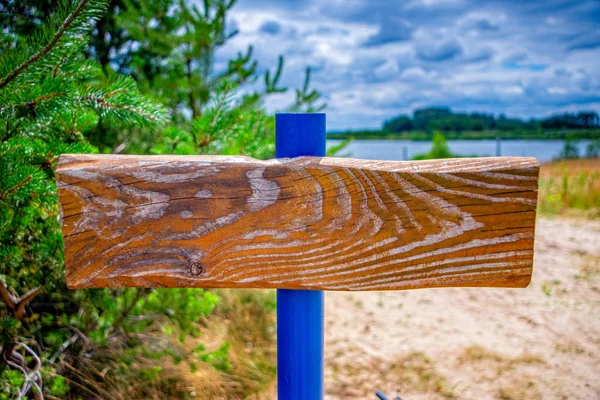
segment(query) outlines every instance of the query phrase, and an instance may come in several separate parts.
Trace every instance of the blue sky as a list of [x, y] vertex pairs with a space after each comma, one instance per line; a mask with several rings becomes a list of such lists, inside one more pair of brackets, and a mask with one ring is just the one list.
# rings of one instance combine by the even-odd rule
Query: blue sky
[[[384, 120], [402, 113], [410, 113], [416, 108], [432, 105], [449, 106], [458, 111], [482, 111], [520, 117], [539, 117], [562, 111], [593, 110], [600, 111], [600, 1], [526, 1], [411, 0], [405, 1], [380, 0], [279, 1], [271, 0], [240, 0], [230, 14], [229, 26], [241, 32], [217, 54], [217, 66], [252, 44], [261, 68], [274, 67], [279, 54], [284, 54], [286, 62], [282, 83], [291, 88], [300, 87], [306, 65], [313, 67], [313, 86], [323, 92], [327, 102], [328, 130], [378, 128]], [[272, 97], [265, 104], [271, 110], [281, 109], [294, 98], [292, 90], [285, 94]]]

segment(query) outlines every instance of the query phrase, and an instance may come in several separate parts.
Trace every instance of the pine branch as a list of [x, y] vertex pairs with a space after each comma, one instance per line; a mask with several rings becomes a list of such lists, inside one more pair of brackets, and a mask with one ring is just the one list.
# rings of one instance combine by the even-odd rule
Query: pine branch
[[138, 291], [132, 301], [126, 308], [112, 325], [110, 331], [113, 331], [119, 329], [123, 321], [127, 318], [129, 314], [143, 297], [150, 293], [150, 289], [142, 288], [137, 290]]
[[82, 14], [90, 0], [82, 0], [72, 13], [67, 18], [62, 24], [58, 30], [53, 36], [49, 43], [10, 73], [7, 77], [0, 81], [0, 90], [13, 80], [32, 64], [51, 51], [56, 44], [75, 21], [78, 16]]
[[93, 102], [109, 110], [123, 110], [132, 112], [150, 120], [159, 121], [158, 117], [149, 113], [142, 109], [127, 105], [123, 104], [112, 104], [108, 101], [110, 97], [109, 95], [103, 96], [99, 96], [90, 94], [90, 95], [83, 96], [80, 100]]
[[10, 188], [6, 191], [4, 193], [0, 194], [0, 200], [2, 200], [6, 198], [21, 188], [30, 181], [33, 177], [31, 174], [24, 179], [16, 185]]
[[30, 107], [34, 107], [38, 104], [44, 101], [52, 99], [63, 95], [63, 93], [50, 93], [48, 94], [42, 95], [35, 98], [24, 103], [19, 104], [1, 105], [0, 108], [0, 112], [10, 108], [26, 107], [24, 106]]

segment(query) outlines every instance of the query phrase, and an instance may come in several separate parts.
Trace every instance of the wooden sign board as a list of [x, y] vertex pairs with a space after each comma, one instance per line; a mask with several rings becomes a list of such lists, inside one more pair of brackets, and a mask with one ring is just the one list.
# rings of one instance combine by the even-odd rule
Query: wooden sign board
[[524, 287], [529, 283], [532, 271], [534, 233], [539, 165], [534, 158], [504, 157], [401, 162], [311, 157], [262, 161], [239, 156], [170, 156], [62, 155], [57, 171], [68, 285], [73, 288], [129, 286], [150, 287], [217, 287], [346, 290], [387, 290], [432, 287], [473, 286]]

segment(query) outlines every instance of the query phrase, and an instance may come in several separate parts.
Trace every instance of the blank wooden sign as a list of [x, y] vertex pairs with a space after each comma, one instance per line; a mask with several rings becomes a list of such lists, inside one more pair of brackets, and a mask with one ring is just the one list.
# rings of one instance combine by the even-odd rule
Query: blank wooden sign
[[531, 279], [539, 165], [534, 158], [503, 157], [400, 162], [308, 157], [262, 161], [238, 156], [166, 156], [62, 155], [57, 172], [68, 284], [72, 288], [128, 286], [153, 287], [233, 287], [343, 290], [386, 290], [430, 287], [477, 286], [525, 287]]

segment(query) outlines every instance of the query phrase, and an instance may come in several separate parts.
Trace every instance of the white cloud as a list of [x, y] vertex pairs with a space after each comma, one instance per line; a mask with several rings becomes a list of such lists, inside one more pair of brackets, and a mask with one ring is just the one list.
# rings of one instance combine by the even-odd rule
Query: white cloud
[[[600, 37], [589, 32], [599, 31], [596, 17], [600, 12], [600, 3], [587, 1], [577, 5], [562, 5], [562, 0], [551, 2], [514, 2], [495, 0], [480, 2], [472, 0], [426, 0], [403, 2], [392, 0], [340, 0], [302, 3], [241, 0], [231, 15], [241, 33], [216, 55], [219, 66], [252, 43], [261, 68], [274, 67], [279, 54], [285, 55], [286, 63], [282, 83], [292, 89], [301, 85], [305, 66], [314, 66], [313, 86], [322, 91], [328, 102], [328, 125], [330, 129], [378, 127], [386, 118], [424, 106], [444, 105], [463, 110], [477, 110], [524, 117], [545, 115], [571, 108], [600, 110]], [[292, 92], [267, 101], [268, 109], [280, 109], [283, 103], [293, 99]]]
[[548, 88], [547, 91], [550, 94], [564, 94], [568, 93], [568, 90], [565, 88], [561, 87], [557, 87], [553, 86]]

